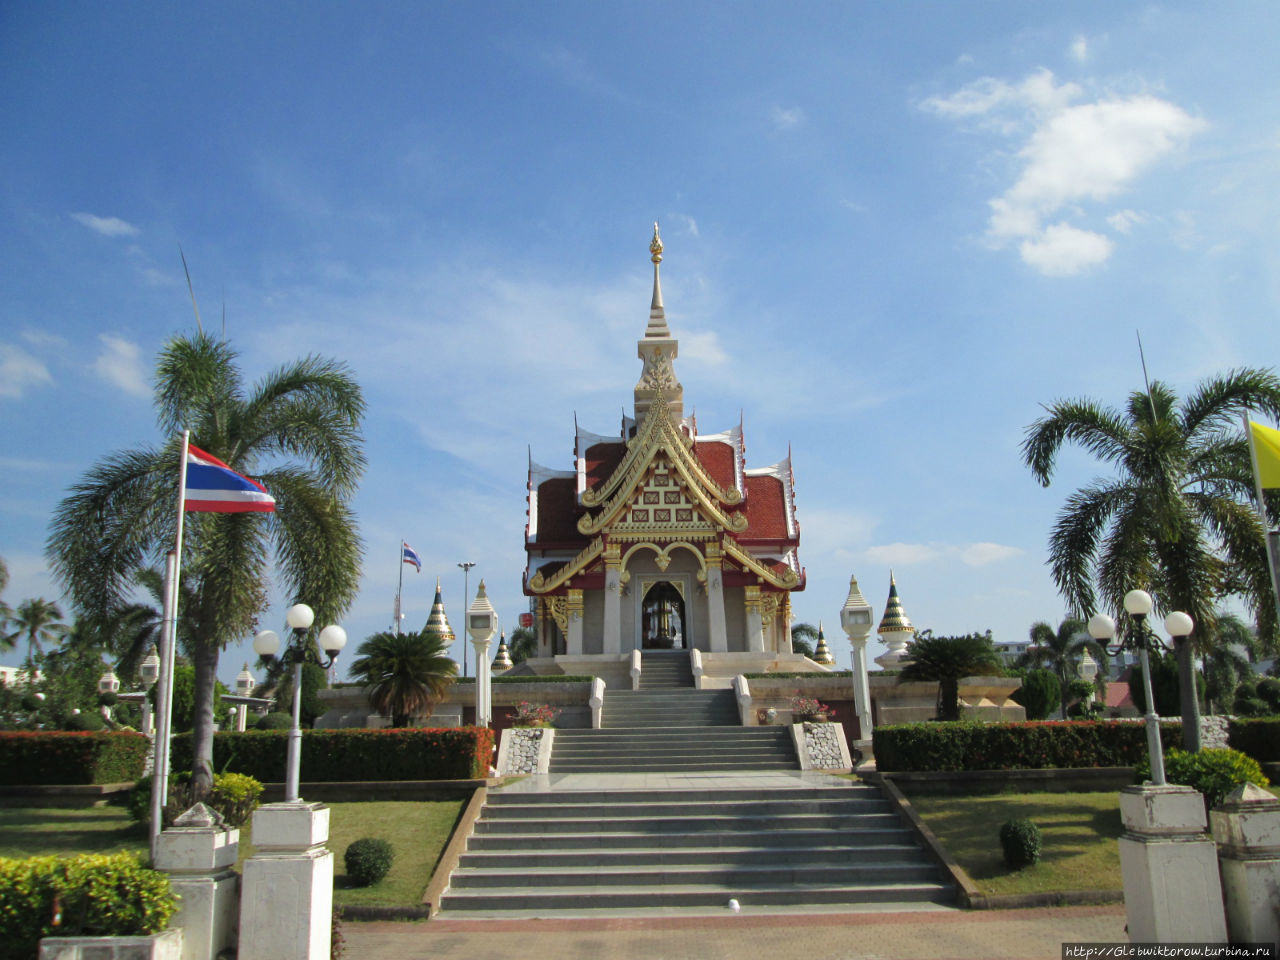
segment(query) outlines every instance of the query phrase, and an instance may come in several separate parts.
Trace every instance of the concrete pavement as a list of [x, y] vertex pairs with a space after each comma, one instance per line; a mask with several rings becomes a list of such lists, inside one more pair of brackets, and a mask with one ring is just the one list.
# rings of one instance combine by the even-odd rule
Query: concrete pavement
[[513, 960], [853, 960], [1059, 960], [1062, 942], [1125, 942], [1123, 904], [1099, 906], [984, 911], [936, 910], [887, 913], [853, 912], [811, 914], [748, 912], [735, 915], [535, 920], [439, 919], [423, 923], [345, 922], [346, 960]]

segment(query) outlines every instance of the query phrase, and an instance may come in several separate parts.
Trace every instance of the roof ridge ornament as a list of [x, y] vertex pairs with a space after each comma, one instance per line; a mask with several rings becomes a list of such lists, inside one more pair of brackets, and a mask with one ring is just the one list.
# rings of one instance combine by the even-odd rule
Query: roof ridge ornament
[[655, 220], [653, 237], [649, 247], [654, 268], [653, 292], [652, 296], [650, 320], [645, 333], [645, 338], [654, 338], [669, 339], [671, 335], [666, 321], [660, 281], [659, 265], [663, 258], [663, 244], [660, 238], [659, 225]]

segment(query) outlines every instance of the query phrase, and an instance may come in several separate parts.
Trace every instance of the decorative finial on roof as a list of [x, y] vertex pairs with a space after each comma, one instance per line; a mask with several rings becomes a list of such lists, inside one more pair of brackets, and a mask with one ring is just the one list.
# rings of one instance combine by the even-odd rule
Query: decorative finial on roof
[[662, 259], [663, 245], [660, 238], [658, 224], [655, 220], [654, 227], [654, 235], [650, 245], [651, 257], [654, 267], [654, 278], [650, 320], [645, 333], [646, 338], [661, 338], [665, 339], [670, 337], [670, 331], [667, 327], [660, 283], [659, 266]]

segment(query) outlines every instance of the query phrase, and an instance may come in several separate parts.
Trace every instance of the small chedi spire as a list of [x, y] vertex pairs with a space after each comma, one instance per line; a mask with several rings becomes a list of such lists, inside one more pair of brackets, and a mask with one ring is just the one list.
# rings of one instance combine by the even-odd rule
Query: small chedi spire
[[818, 627], [818, 631], [814, 657], [815, 662], [825, 665], [832, 665], [836, 662], [826, 642], [822, 622], [820, 619]]
[[495, 658], [492, 663], [492, 670], [497, 671], [504, 671], [510, 669], [513, 665], [505, 637], [505, 630], [500, 633], [500, 641]]
[[442, 590], [439, 577], [437, 577], [435, 595], [427, 623], [423, 631], [424, 635], [436, 635], [447, 645], [452, 643], [455, 639], [455, 635], [448, 621], [442, 598]]
[[891, 570], [890, 575], [890, 589], [884, 615], [877, 630], [881, 640], [888, 649], [888, 653], [876, 658], [876, 662], [887, 668], [897, 665], [903, 658], [907, 644], [913, 639], [915, 630], [905, 611], [896, 586], [896, 581]]
[[658, 394], [664, 396], [670, 408], [674, 421], [679, 422], [683, 417], [682, 386], [676, 379], [672, 362], [678, 354], [678, 342], [672, 335], [666, 320], [661, 290], [659, 268], [664, 248], [660, 237], [659, 226], [655, 220], [653, 237], [649, 247], [654, 268], [654, 279], [650, 318], [643, 337], [637, 342], [638, 356], [644, 363], [641, 377], [635, 388], [635, 419], [638, 427]]

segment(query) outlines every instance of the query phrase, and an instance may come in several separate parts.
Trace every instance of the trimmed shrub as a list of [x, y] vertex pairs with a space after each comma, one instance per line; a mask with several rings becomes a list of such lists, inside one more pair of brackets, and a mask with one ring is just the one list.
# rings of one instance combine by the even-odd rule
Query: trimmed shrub
[[1268, 703], [1260, 697], [1245, 697], [1237, 694], [1232, 705], [1232, 710], [1235, 715], [1243, 717], [1262, 717], [1270, 715], [1272, 711]]
[[1040, 720], [1049, 716], [1061, 704], [1061, 683], [1056, 674], [1046, 669], [1034, 669], [1027, 672], [1022, 681], [1022, 686], [1013, 694], [1011, 699], [1023, 706], [1028, 720]]
[[1269, 677], [1258, 681], [1257, 686], [1257, 695], [1269, 705], [1272, 713], [1280, 714], [1280, 679]]
[[82, 712], [67, 717], [63, 725], [65, 730], [75, 732], [97, 732], [102, 731], [106, 728], [106, 724], [102, 716], [95, 712], [86, 713]]
[[[458, 727], [438, 729], [349, 729], [303, 730], [301, 744], [302, 780], [309, 782], [468, 779], [486, 775], [493, 752], [494, 732], [487, 727]], [[288, 732], [282, 731], [217, 732], [214, 737], [214, 769], [245, 774], [265, 783], [281, 782], [285, 772]], [[174, 736], [172, 743], [173, 767], [183, 769], [191, 766], [191, 741], [189, 735]]]
[[70, 858], [46, 856], [20, 860], [0, 858], [0, 960], [25, 960], [36, 955], [40, 938], [47, 936], [139, 936], [164, 930], [178, 907], [167, 874], [144, 867], [138, 855], [123, 853], [118, 854], [85, 854]]
[[291, 714], [282, 712], [270, 712], [260, 717], [255, 725], [255, 729], [260, 730], [289, 730], [292, 726], [292, 718]]
[[1231, 748], [1247, 754], [1260, 763], [1280, 762], [1280, 718], [1264, 718], [1262, 719], [1234, 719], [1229, 722], [1228, 742]]
[[119, 783], [135, 781], [143, 774], [148, 747], [147, 737], [135, 732], [92, 732], [0, 731], [0, 783], [30, 785], [60, 784], [73, 785]]
[[[1145, 727], [1140, 723], [1105, 723], [1093, 721], [1029, 722], [1021, 723], [923, 723], [877, 727], [873, 732], [873, 749], [879, 771], [945, 771], [1135, 766], [1147, 753]], [[1160, 723], [1162, 741], [1171, 746], [1179, 740], [1181, 725], [1177, 720]]]
[[[203, 802], [222, 817], [228, 827], [238, 828], [244, 825], [258, 805], [264, 788], [259, 780], [237, 773], [220, 773], [214, 775], [212, 792]], [[164, 826], [168, 827], [194, 803], [190, 788], [190, 773], [170, 775], [167, 801], [162, 817]], [[150, 821], [153, 777], [147, 776], [139, 780], [130, 792], [126, 801], [127, 811], [133, 820], [144, 823]]]
[[[1176, 748], [1167, 750], [1164, 758], [1167, 783], [1191, 786], [1205, 796], [1206, 807], [1217, 806], [1234, 788], [1248, 782], [1264, 787], [1270, 783], [1256, 760], [1239, 751], [1230, 749], [1203, 749], [1195, 753], [1188, 753]], [[1144, 762], [1135, 769], [1136, 782], [1140, 783], [1151, 777], [1150, 762]]]
[[1012, 869], [1021, 869], [1039, 861], [1042, 848], [1042, 835], [1040, 830], [1031, 820], [1023, 818], [1006, 821], [1000, 828], [999, 837], [1005, 863]]
[[353, 883], [359, 886], [371, 886], [381, 881], [389, 871], [393, 863], [394, 853], [392, 845], [384, 839], [369, 837], [354, 840], [347, 848], [344, 854], [344, 863], [347, 875]]

